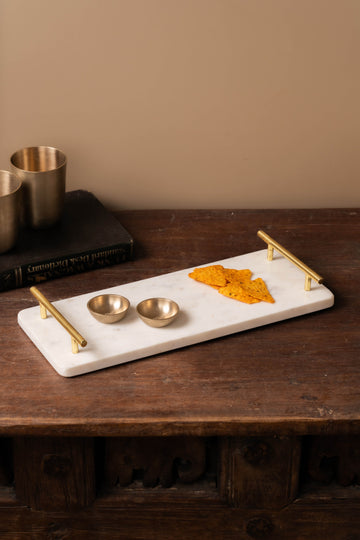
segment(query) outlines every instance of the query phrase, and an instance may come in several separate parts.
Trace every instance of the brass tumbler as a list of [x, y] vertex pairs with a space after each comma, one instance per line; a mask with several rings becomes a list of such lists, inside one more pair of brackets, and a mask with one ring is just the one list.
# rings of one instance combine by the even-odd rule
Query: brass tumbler
[[0, 173], [0, 253], [3, 253], [11, 249], [16, 243], [19, 231], [20, 217], [20, 206], [21, 182], [16, 176], [8, 171], [1, 170]]
[[45, 146], [37, 146], [22, 149], [14, 153], [10, 159], [11, 169], [21, 181], [23, 185], [24, 220], [26, 225], [35, 229], [42, 229], [50, 227], [56, 224], [61, 218], [65, 196], [66, 170], [67, 159], [63, 152], [53, 147]]

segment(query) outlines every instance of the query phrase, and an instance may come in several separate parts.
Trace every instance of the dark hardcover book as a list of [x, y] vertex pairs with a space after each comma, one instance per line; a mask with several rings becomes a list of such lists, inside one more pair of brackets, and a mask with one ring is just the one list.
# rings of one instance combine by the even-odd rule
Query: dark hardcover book
[[25, 286], [31, 286], [43, 281], [124, 262], [132, 257], [133, 249], [133, 239], [121, 224], [98, 200], [92, 193], [82, 190], [66, 192], [64, 210], [61, 221], [54, 227], [43, 230], [22, 229], [16, 248], [8, 252], [0, 255], [0, 292]]

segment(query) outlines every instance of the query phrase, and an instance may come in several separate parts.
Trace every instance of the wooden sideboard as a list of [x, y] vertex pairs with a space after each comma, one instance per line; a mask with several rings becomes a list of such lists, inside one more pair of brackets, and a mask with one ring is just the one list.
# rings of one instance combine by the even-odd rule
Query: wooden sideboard
[[315, 210], [173, 210], [121, 212], [116, 214], [135, 239], [135, 259], [123, 264], [39, 284], [39, 289], [52, 301], [230, 257], [266, 247], [256, 234], [261, 228], [325, 278], [325, 284], [336, 295], [333, 308], [70, 379], [59, 376], [17, 325], [17, 312], [36, 303], [26, 287], [0, 294], [0, 539], [175, 539], [207, 539], [360, 540], [360, 209], [319, 209]]

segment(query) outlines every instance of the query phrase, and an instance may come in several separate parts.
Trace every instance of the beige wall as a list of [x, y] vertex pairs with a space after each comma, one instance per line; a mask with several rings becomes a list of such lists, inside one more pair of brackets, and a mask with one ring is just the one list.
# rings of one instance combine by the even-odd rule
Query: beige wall
[[41, 144], [57, 146], [67, 154], [69, 161], [67, 190], [86, 189], [93, 192], [111, 208], [246, 208], [360, 206], [360, 0], [0, 0], [0, 59], [1, 63], [0, 114], [0, 168], [7, 168], [10, 154], [21, 147]]

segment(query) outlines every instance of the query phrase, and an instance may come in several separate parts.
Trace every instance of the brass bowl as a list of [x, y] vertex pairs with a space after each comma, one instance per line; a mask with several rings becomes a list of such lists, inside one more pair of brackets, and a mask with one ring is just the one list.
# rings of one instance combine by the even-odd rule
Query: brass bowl
[[179, 306], [175, 301], [164, 298], [150, 298], [139, 303], [136, 308], [138, 314], [145, 323], [153, 327], [163, 327], [168, 325], [174, 321], [179, 312]]
[[116, 322], [124, 318], [130, 306], [128, 299], [122, 296], [114, 294], [102, 294], [104, 295], [99, 295], [90, 299], [87, 304], [88, 309], [92, 316], [98, 321], [102, 323], [109, 324]]

